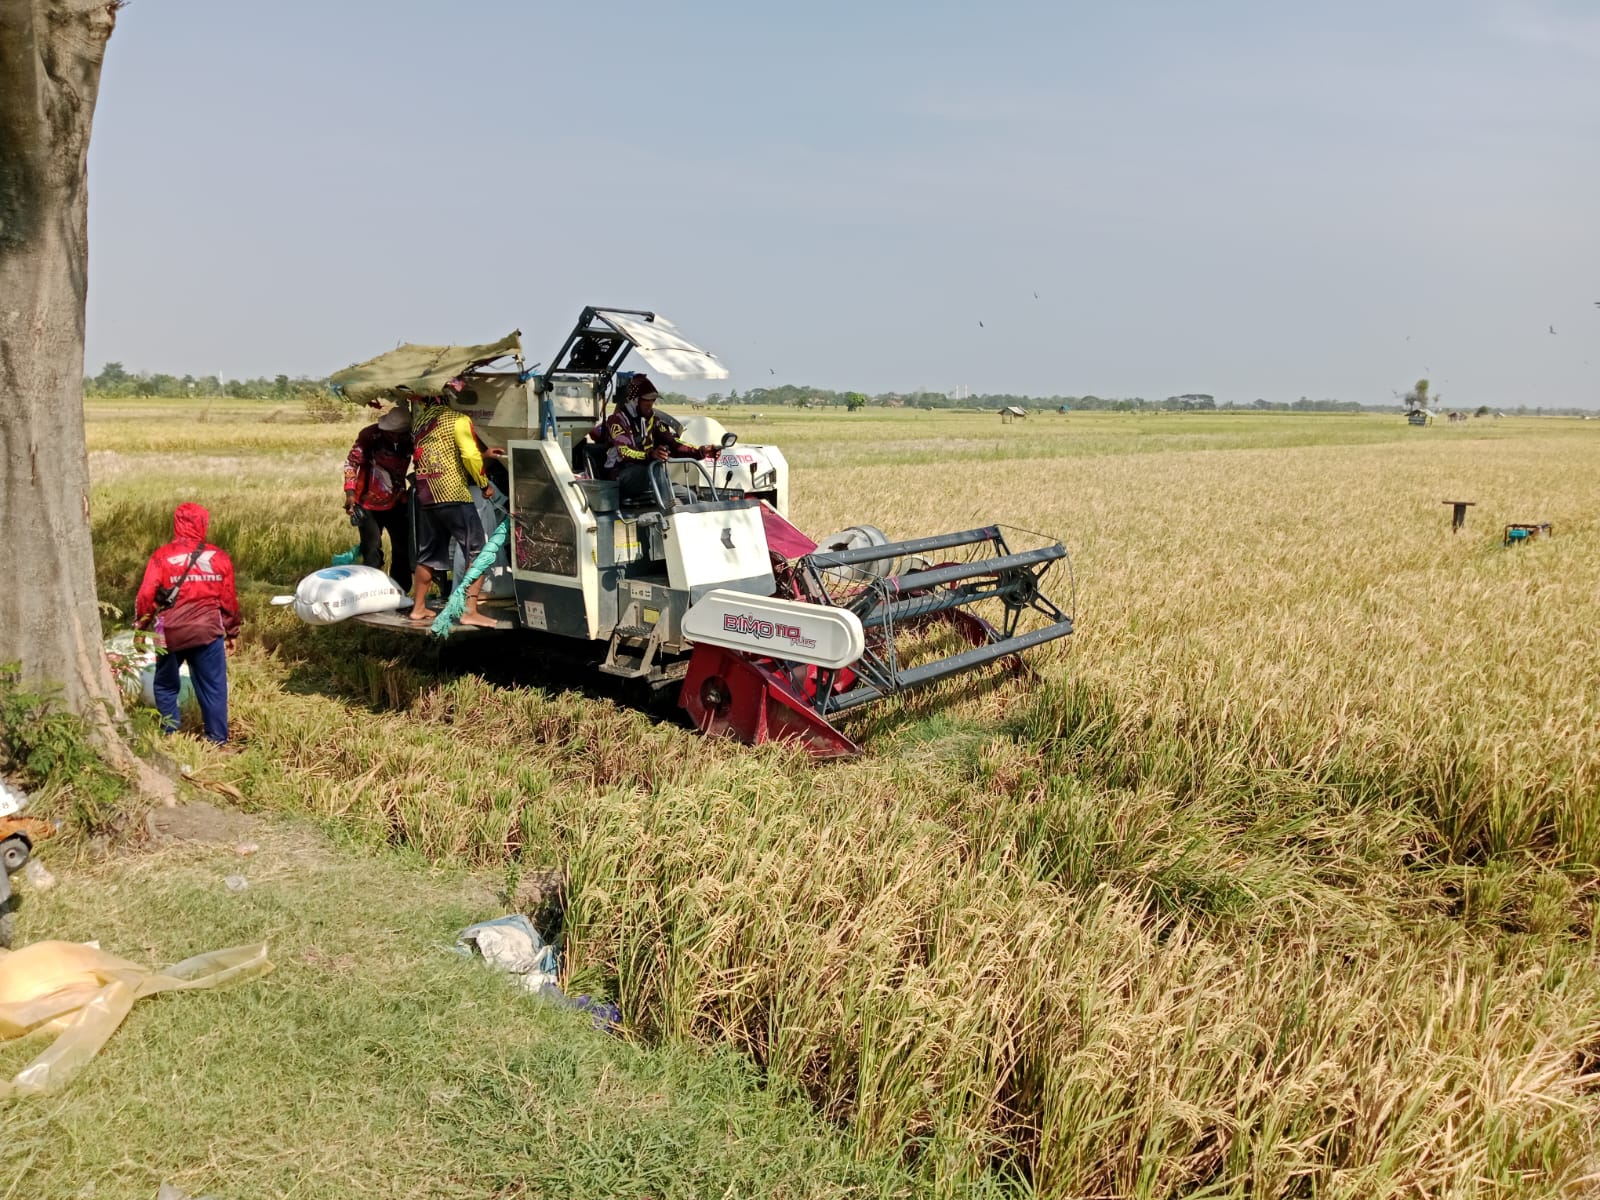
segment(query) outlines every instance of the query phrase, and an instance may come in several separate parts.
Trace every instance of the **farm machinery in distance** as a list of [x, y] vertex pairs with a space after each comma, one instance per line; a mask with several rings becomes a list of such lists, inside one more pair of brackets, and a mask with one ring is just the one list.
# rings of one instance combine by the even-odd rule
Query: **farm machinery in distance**
[[[628, 501], [603, 477], [591, 430], [602, 420], [629, 353], [668, 377], [719, 379], [729, 374], [714, 356], [683, 339], [669, 322], [649, 311], [587, 307], [546, 370], [525, 367], [518, 333], [479, 347], [403, 346], [331, 376], [336, 393], [359, 404], [446, 394], [452, 407], [471, 416], [485, 445], [504, 452], [496, 502], [477, 500], [487, 530], [508, 521], [508, 535], [486, 572], [480, 606], [501, 631], [532, 630], [592, 644], [600, 671], [677, 691], [678, 702], [699, 729], [755, 744], [776, 739], [797, 742], [818, 757], [840, 757], [859, 749], [830, 719], [873, 701], [991, 664], [1020, 669], [1022, 653], [1072, 633], [1073, 618], [1046, 596], [1042, 582], [1068, 551], [1058, 542], [994, 525], [895, 542], [867, 524], [815, 541], [789, 522], [788, 462], [776, 445], [742, 443], [713, 419], [697, 414], [681, 425], [682, 440], [721, 446], [715, 460], [671, 460], [654, 473], [649, 497]], [[384, 629], [413, 629], [392, 593], [353, 618]], [[333, 568], [307, 578], [300, 587], [343, 569], [356, 588], [365, 568]], [[458, 557], [454, 579], [471, 568]], [[459, 377], [460, 391], [442, 386]]]

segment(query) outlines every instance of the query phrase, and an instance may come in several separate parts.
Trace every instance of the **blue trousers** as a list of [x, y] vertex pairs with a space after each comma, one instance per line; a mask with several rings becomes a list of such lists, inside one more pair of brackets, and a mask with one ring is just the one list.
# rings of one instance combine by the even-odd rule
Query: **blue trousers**
[[205, 738], [221, 745], [228, 740], [227, 658], [224, 639], [219, 637], [208, 644], [164, 653], [158, 657], [153, 684], [156, 706], [162, 718], [162, 727], [168, 733], [176, 731], [179, 725], [180, 667], [187, 662], [191, 683], [202, 714]]

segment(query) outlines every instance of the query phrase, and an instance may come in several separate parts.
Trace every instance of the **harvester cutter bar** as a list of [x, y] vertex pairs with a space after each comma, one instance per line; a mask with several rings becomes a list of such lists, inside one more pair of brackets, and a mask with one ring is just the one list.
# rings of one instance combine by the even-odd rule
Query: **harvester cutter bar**
[[922, 666], [896, 671], [892, 689], [869, 684], [826, 698], [825, 712], [838, 712], [880, 699], [892, 694], [970, 670], [1070, 634], [1073, 630], [1072, 618], [1064, 617], [1058, 621], [1029, 632], [986, 644]]

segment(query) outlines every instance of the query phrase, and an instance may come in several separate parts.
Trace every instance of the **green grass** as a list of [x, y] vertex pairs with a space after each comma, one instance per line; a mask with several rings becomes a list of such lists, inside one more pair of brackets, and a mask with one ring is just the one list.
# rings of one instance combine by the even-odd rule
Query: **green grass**
[[[683, 1045], [651, 1050], [596, 1032], [588, 1017], [518, 993], [487, 968], [446, 949], [464, 924], [502, 911], [489, 888], [458, 871], [435, 871], [391, 856], [335, 852], [292, 823], [277, 822], [261, 838], [262, 852], [242, 860], [229, 847], [168, 849], [99, 863], [53, 861], [60, 886], [26, 901], [18, 931], [23, 938], [98, 939], [107, 950], [157, 967], [207, 949], [266, 939], [276, 970], [264, 977], [210, 992], [176, 993], [142, 1001], [97, 1058], [60, 1094], [0, 1104], [8, 1196], [151, 1196], [167, 1181], [193, 1195], [326, 1197], [383, 1196], [911, 1196], [915, 1183], [889, 1163], [857, 1163], [838, 1135], [729, 1051]], [[27, 1042], [0, 1048], [0, 1073], [9, 1078], [41, 1045]], [[235, 872], [249, 877], [249, 890], [231, 895], [222, 880]]]

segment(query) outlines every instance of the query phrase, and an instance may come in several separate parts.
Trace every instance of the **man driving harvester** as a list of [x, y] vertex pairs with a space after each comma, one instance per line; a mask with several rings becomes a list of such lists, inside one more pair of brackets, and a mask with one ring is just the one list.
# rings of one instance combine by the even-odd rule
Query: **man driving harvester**
[[[607, 451], [601, 471], [602, 478], [616, 480], [622, 501], [651, 496], [650, 472], [665, 470], [655, 464], [664, 463], [671, 457], [714, 458], [720, 449], [715, 445], [691, 446], [678, 440], [679, 425], [667, 415], [654, 412], [659, 392], [646, 375], [636, 372], [624, 386], [622, 398], [597, 432], [595, 439]], [[661, 494], [668, 494], [663, 486]]]

